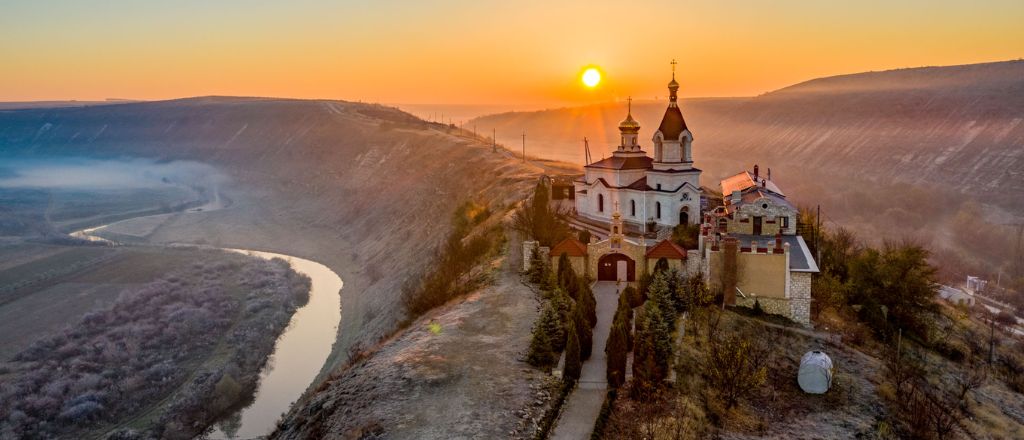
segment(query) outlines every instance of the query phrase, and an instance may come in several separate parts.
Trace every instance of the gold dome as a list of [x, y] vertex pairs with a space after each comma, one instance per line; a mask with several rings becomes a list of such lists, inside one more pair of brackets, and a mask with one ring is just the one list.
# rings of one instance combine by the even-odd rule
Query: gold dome
[[619, 128], [621, 132], [628, 133], [637, 133], [640, 129], [640, 124], [632, 117], [631, 112], [631, 96], [628, 100], [628, 108], [627, 117], [619, 124]]
[[629, 131], [638, 132], [640, 128], [640, 124], [636, 120], [632, 118], [631, 114], [627, 114], [627, 116], [619, 125], [619, 130], [625, 132]]

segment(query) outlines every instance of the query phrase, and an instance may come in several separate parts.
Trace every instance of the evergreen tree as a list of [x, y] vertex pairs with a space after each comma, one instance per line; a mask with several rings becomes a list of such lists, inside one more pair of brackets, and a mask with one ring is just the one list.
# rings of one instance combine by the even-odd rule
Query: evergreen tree
[[559, 286], [563, 288], [575, 301], [578, 297], [578, 278], [569, 261], [567, 254], [563, 252], [559, 258], [557, 272], [557, 279]]
[[559, 331], [558, 338], [553, 340], [553, 346], [556, 353], [560, 353], [564, 349], [566, 341], [567, 331], [569, 324], [572, 319], [573, 308], [573, 303], [560, 288], [556, 288], [552, 293], [550, 303], [555, 313], [556, 321], [559, 325]]
[[543, 280], [544, 272], [544, 263], [542, 259], [538, 248], [536, 246], [531, 253], [530, 264], [527, 274], [531, 283], [538, 284]]
[[591, 238], [591, 234], [589, 230], [583, 229], [579, 231], [578, 236], [578, 240], [584, 244], [586, 244], [590, 243]]
[[568, 333], [568, 340], [566, 345], [565, 362], [563, 373], [563, 379], [570, 382], [574, 382], [579, 379], [582, 367], [581, 358], [581, 348], [579, 339], [574, 325], [571, 322]]
[[[527, 363], [538, 368], [548, 369], [557, 361], [555, 353], [552, 346], [552, 338], [547, 328], [549, 323], [545, 323], [545, 319], [556, 319], [552, 309], [548, 306], [546, 306], [540, 318], [533, 328], [531, 341], [527, 358]], [[551, 311], [550, 315], [546, 314]]]
[[667, 259], [661, 256], [657, 261], [654, 267], [652, 274], [656, 275], [656, 274], [669, 271], [669, 267]]
[[587, 316], [583, 308], [578, 305], [574, 308], [573, 325], [577, 332], [578, 339], [580, 346], [580, 358], [585, 361], [591, 357], [593, 341], [593, 329], [589, 324]]
[[555, 290], [559, 288], [557, 278], [555, 273], [551, 269], [550, 264], [544, 264], [544, 272], [539, 286], [542, 292], [546, 294], [549, 297]]
[[606, 346], [607, 367], [606, 376], [609, 386], [616, 388], [620, 387], [625, 381], [627, 363], [629, 334], [624, 314], [617, 312], [615, 319], [612, 325]]
[[533, 237], [543, 245], [548, 246], [552, 245], [552, 238], [551, 234], [553, 225], [553, 218], [549, 210], [549, 195], [546, 185], [542, 182], [538, 182], [535, 188], [533, 199], [531, 204], [533, 221]]
[[[542, 310], [537, 326], [541, 332], [545, 335], [548, 340], [548, 345], [553, 355], [557, 357], [557, 354], [564, 348], [565, 338], [565, 326], [560, 316], [560, 313], [556, 305], [551, 302], [547, 302]], [[538, 328], [534, 328], [534, 333], [538, 332]]]
[[596, 303], [596, 299], [590, 286], [581, 278], [578, 283], [579, 289], [579, 298], [584, 307], [584, 311], [588, 320], [589, 326], [592, 327], [596, 326], [597, 322]]
[[677, 314], [681, 313], [687, 309], [686, 293], [684, 287], [682, 276], [678, 269], [673, 268], [666, 272], [669, 295]]
[[634, 387], [635, 397], [646, 398], [661, 386], [668, 373], [673, 355], [672, 328], [666, 320], [666, 315], [661, 309], [662, 305], [657, 301], [648, 301], [643, 308], [638, 323], [634, 349], [634, 377], [636, 381], [636, 387]]
[[632, 351], [633, 347], [632, 327], [633, 313], [629, 300], [625, 294], [619, 296], [617, 308], [613, 319], [613, 323], [617, 321], [622, 321], [625, 329], [626, 339], [626, 351]]
[[648, 300], [646, 304], [650, 304], [652, 302], [657, 303], [658, 309], [662, 316], [659, 318], [670, 327], [674, 329], [676, 322], [676, 305], [669, 286], [669, 273], [664, 271], [656, 273], [648, 289]]

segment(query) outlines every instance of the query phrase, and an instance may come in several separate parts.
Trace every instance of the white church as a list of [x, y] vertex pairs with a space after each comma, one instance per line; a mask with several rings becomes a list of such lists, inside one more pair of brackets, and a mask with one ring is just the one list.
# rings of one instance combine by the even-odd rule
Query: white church
[[701, 170], [694, 167], [691, 148], [693, 137], [687, 126], [677, 102], [678, 85], [674, 76], [669, 84], [670, 100], [661, 122], [652, 139], [654, 158], [648, 156], [638, 141], [640, 125], [631, 115], [631, 107], [625, 119], [619, 125], [622, 140], [611, 157], [585, 165], [585, 175], [575, 181], [575, 214], [580, 217], [609, 225], [616, 207], [620, 213], [622, 221], [640, 231], [648, 229], [651, 224], [670, 228], [680, 224], [699, 224], [701, 220], [701, 189], [699, 183]]

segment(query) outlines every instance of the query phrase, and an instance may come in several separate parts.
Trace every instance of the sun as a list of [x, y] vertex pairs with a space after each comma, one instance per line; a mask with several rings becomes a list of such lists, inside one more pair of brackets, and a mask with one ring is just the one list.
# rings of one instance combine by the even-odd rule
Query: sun
[[581, 78], [584, 85], [592, 88], [596, 86], [600, 83], [601, 79], [601, 72], [596, 68], [592, 67], [586, 69], [583, 73]]

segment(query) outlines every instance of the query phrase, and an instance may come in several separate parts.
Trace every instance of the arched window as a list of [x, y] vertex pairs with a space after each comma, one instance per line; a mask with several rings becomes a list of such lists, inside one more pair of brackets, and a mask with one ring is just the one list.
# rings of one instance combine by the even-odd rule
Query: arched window
[[630, 200], [631, 214], [631, 216], [635, 217], [636, 215], [636, 207], [635, 202], [634, 200]]
[[660, 202], [656, 202], [656, 218], [660, 219], [661, 217], [661, 206]]
[[602, 194], [598, 194], [598, 211], [603, 213], [604, 209], [604, 199]]

